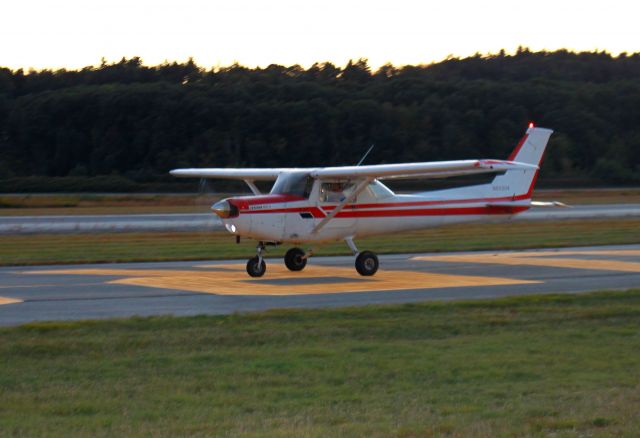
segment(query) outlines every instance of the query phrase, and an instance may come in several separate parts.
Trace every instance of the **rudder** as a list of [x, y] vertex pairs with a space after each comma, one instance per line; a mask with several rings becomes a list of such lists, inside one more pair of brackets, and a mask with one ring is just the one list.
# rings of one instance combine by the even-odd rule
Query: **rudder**
[[[547, 145], [550, 137], [553, 132], [551, 129], [534, 127], [530, 127], [507, 159], [512, 161], [540, 166]], [[500, 192], [506, 195], [511, 196], [516, 200], [525, 199], [530, 199], [532, 194], [539, 170], [509, 170], [502, 175], [496, 176], [491, 184], [493, 194]]]

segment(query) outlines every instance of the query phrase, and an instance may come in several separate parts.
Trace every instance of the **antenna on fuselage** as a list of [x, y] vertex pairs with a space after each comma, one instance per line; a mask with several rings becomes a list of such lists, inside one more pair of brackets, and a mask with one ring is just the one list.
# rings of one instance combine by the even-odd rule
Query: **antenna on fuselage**
[[375, 144], [372, 144], [368, 150], [366, 152], [359, 162], [358, 162], [356, 166], [360, 166], [364, 161], [368, 155], [372, 150], [374, 148]]

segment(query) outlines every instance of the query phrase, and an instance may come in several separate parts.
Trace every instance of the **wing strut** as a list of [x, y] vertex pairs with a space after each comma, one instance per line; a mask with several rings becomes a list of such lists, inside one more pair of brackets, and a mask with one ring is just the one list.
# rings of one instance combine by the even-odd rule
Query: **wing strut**
[[352, 192], [342, 201], [338, 204], [334, 210], [317, 224], [312, 231], [312, 233], [317, 233], [321, 229], [343, 209], [346, 205], [354, 200], [358, 194], [364, 190], [370, 182], [375, 179], [370, 177], [361, 181]]
[[260, 195], [262, 194], [258, 188], [254, 183], [254, 181], [252, 180], [245, 179], [244, 181], [249, 187], [255, 196], [256, 195]]

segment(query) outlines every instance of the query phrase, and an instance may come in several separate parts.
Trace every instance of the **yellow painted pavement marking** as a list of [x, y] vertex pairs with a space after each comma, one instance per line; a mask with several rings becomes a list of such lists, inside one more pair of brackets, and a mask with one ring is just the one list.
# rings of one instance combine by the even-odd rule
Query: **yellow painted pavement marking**
[[587, 250], [583, 251], [575, 250], [576, 251], [519, 252], [488, 254], [468, 254], [452, 255], [418, 256], [413, 260], [448, 262], [513, 265], [524, 265], [596, 270], [631, 272], [640, 272], [640, 262], [634, 262], [611, 260], [564, 258], [556, 257], [566, 255], [595, 255], [631, 256], [640, 255], [640, 251], [630, 250]]
[[458, 287], [509, 285], [539, 283], [541, 282], [508, 278], [438, 274], [412, 271], [396, 271], [380, 270], [374, 277], [363, 277], [357, 274], [353, 268], [311, 265], [301, 272], [291, 272], [283, 266], [270, 264], [264, 277], [255, 280], [247, 276], [244, 265], [234, 265], [226, 264], [205, 266], [198, 270], [153, 270], [119, 269], [75, 269], [36, 271], [28, 271], [33, 274], [49, 274], [119, 276], [124, 278], [108, 281], [109, 284], [123, 284], [224, 295], [271, 295], [275, 296], [380, 291]]
[[[562, 255], [562, 256], [571, 255], [588, 255], [611, 256], [640, 256], [640, 250], [559, 250], [547, 249], [549, 250], [537, 251], [519, 251], [495, 253], [495, 255], [504, 256], [511, 256], [515, 255], [519, 257], [546, 257]], [[489, 255], [494, 257], [494, 254]]]
[[23, 302], [22, 300], [5, 297], [1, 297], [0, 295], [0, 305], [14, 304]]
[[585, 250], [581, 251], [577, 250], [575, 251], [560, 251], [554, 254], [560, 253], [564, 255], [577, 255], [581, 254], [592, 255], [598, 255], [625, 256], [640, 256], [640, 250]]

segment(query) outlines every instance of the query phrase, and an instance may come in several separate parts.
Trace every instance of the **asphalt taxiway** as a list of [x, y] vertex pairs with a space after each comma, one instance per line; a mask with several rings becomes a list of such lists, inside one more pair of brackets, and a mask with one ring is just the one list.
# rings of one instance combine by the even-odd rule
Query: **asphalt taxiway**
[[640, 245], [626, 245], [542, 250], [390, 255], [380, 256], [381, 268], [374, 277], [361, 277], [354, 270], [352, 257], [314, 257], [303, 272], [288, 272], [280, 259], [267, 259], [267, 274], [262, 278], [254, 279], [247, 276], [243, 261], [213, 262], [177, 262], [21, 267], [0, 268], [0, 325], [15, 325], [34, 321], [88, 319], [169, 314], [175, 315], [220, 314], [281, 308], [330, 307], [440, 300], [477, 299], [506, 296], [551, 293], [576, 293], [607, 289], [623, 289], [640, 287]]

